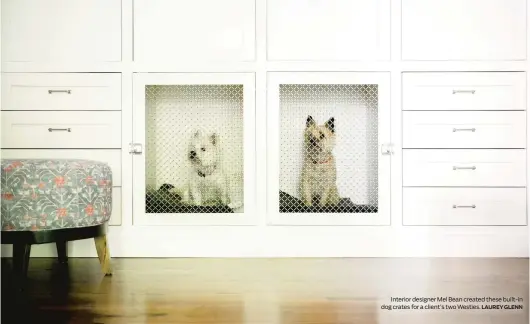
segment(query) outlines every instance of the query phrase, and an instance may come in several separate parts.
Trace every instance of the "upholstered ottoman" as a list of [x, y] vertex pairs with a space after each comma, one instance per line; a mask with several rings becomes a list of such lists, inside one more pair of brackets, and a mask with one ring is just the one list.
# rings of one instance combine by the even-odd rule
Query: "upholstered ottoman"
[[22, 277], [26, 276], [32, 244], [56, 243], [59, 261], [67, 264], [67, 242], [81, 239], [94, 238], [99, 259], [104, 273], [110, 275], [110, 256], [106, 238], [107, 224], [112, 212], [112, 171], [106, 163], [88, 160], [44, 160], [33, 159], [29, 160], [1, 160], [1, 210], [2, 244], [13, 244], [13, 252], [14, 268]]

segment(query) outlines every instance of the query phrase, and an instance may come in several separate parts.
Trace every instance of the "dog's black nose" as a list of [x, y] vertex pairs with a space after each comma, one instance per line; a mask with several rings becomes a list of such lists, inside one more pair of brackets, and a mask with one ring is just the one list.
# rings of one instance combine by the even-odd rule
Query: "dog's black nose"
[[190, 151], [189, 156], [190, 159], [194, 159], [196, 156], [196, 152], [194, 151]]

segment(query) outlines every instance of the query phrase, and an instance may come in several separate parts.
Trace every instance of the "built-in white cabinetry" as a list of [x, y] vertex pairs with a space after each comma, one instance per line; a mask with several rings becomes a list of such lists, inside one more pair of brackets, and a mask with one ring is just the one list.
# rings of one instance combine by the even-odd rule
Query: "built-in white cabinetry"
[[403, 185], [407, 187], [458, 187], [462, 186], [477, 187], [526, 187], [526, 151], [522, 149], [507, 150], [485, 149], [428, 149], [408, 149], [403, 151]]
[[2, 105], [5, 110], [18, 111], [44, 111], [48, 110], [61, 111], [112, 111], [121, 106], [121, 75], [117, 73], [5, 73], [2, 78]]
[[26, 148], [31, 149], [54, 148], [121, 148], [121, 132], [120, 121], [121, 115], [119, 111], [105, 112], [62, 112], [3, 111], [2, 116], [2, 148]]
[[402, 60], [441, 61], [504, 61], [527, 60], [527, 0], [402, 0]]
[[403, 191], [403, 219], [404, 225], [464, 226], [485, 226], [526, 225], [526, 188], [520, 188], [429, 188], [407, 187]]
[[526, 148], [526, 111], [520, 111], [500, 112], [494, 111], [403, 111], [403, 148], [518, 148]]
[[267, 0], [267, 59], [273, 61], [325, 61], [388, 60], [390, 56], [390, 0]]
[[2, 47], [2, 62], [78, 63], [89, 62], [121, 62], [122, 44], [121, 40], [122, 28], [122, 0], [1, 0], [2, 27], [1, 31]]
[[80, 159], [92, 159], [108, 163], [113, 171], [113, 211], [109, 225], [121, 225], [122, 211], [122, 149], [121, 74], [115, 73], [2, 73], [1, 158], [24, 159], [57, 159], [61, 158]]
[[[528, 96], [528, 0], [47, 0], [0, 0], [2, 37], [1, 124], [2, 158], [90, 158], [109, 163], [114, 173], [114, 201], [110, 239], [116, 256], [396, 256], [428, 256], [479, 255], [528, 257], [528, 248], [518, 248], [527, 240]], [[308, 196], [307, 182], [325, 179], [327, 184]], [[318, 202], [332, 193], [331, 205], [321, 206]], [[201, 196], [206, 182], [217, 189]], [[501, 247], [495, 241], [509, 242]]]
[[526, 73], [504, 72], [454, 72], [448, 73], [425, 72], [421, 73], [403, 73], [403, 106], [409, 111], [523, 111], [527, 109]]
[[526, 72], [475, 73], [461, 72], [455, 73], [439, 72], [435, 73], [404, 73], [403, 78], [403, 208], [403, 225], [526, 225], [527, 147]]
[[247, 0], [196, 0], [192, 1], [184, 0], [134, 0], [134, 61], [146, 63], [157, 63], [176, 64], [188, 61], [198, 62], [211, 61], [253, 61], [255, 57], [255, 2]]

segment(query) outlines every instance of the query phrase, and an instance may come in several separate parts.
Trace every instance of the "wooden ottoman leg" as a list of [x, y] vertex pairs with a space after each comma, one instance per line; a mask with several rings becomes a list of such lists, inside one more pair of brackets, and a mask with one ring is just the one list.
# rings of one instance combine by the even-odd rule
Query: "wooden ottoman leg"
[[102, 271], [106, 276], [111, 275], [112, 275], [112, 271], [110, 261], [110, 251], [108, 245], [107, 238], [106, 234], [102, 236], [96, 237], [94, 239], [99, 260], [101, 265]]
[[67, 241], [57, 241], [56, 244], [58, 259], [59, 263], [64, 264], [65, 264], [68, 262], [68, 258]]
[[22, 243], [14, 243], [13, 246], [13, 265], [14, 273], [17, 278], [23, 282], [26, 278], [29, 265], [30, 254], [31, 250], [31, 245]]

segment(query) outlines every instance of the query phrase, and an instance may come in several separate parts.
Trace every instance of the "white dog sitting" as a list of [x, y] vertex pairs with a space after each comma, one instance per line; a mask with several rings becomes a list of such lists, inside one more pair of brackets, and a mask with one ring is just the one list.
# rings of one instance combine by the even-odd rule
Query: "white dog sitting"
[[225, 173], [222, 168], [221, 157], [221, 151], [218, 134], [214, 133], [210, 134], [205, 134], [201, 131], [196, 131], [190, 140], [188, 150], [188, 159], [191, 163], [188, 192], [190, 202], [195, 205], [204, 205], [221, 203], [231, 208], [238, 208], [237, 204], [230, 203], [230, 191], [228, 187], [228, 182]]

